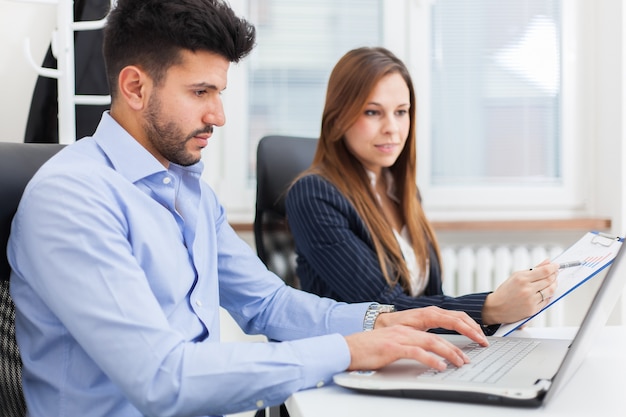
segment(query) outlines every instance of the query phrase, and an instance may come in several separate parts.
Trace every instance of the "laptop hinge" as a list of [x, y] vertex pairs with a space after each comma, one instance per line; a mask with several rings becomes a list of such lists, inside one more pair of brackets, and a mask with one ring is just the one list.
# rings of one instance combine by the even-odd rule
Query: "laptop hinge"
[[547, 379], [538, 379], [535, 383], [535, 385], [543, 391], [547, 391], [550, 387], [552, 383], [552, 381]]

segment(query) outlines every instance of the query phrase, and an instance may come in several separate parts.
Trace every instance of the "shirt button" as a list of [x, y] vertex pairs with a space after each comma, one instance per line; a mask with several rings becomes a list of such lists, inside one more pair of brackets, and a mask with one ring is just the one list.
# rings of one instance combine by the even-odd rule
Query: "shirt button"
[[171, 183], [171, 181], [172, 181], [170, 177], [167, 176], [163, 178], [163, 184], [164, 184], [168, 185], [167, 184]]
[[259, 409], [264, 407], [264, 401], [262, 400], [258, 400], [256, 403], [257, 408], [259, 408]]
[[316, 385], [317, 388], [320, 388], [324, 386], [324, 382], [323, 381], [319, 381]]
[[195, 303], [198, 307], [202, 307], [202, 302], [200, 300], [196, 300]]

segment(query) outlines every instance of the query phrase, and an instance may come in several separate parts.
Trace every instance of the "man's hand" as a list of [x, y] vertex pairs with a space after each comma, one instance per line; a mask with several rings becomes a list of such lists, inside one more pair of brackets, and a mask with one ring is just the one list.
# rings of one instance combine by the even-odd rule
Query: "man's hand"
[[439, 370], [445, 369], [446, 365], [444, 359], [457, 366], [461, 366], [470, 361], [460, 349], [436, 334], [429, 333], [425, 331], [432, 328], [443, 328], [455, 331], [484, 346], [488, 345], [487, 340], [481, 330], [479, 325], [463, 312], [445, 310], [437, 307], [427, 307], [391, 313], [384, 313], [378, 316], [373, 331], [354, 334], [346, 337], [351, 355], [349, 370], [377, 369], [400, 359], [413, 359]]

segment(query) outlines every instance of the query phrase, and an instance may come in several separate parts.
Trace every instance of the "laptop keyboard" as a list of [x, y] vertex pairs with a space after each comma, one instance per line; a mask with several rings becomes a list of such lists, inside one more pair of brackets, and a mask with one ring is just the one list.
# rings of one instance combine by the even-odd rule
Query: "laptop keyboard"
[[466, 354], [470, 358], [471, 362], [459, 368], [453, 365], [449, 364], [447, 369], [443, 371], [438, 371], [431, 369], [421, 374], [418, 378], [427, 378], [431, 380], [449, 380], [470, 381], [492, 383], [496, 382], [537, 346], [540, 342], [532, 340], [512, 340], [504, 338], [501, 340], [490, 340], [490, 345], [486, 348], [474, 343], [469, 344], [462, 349]]

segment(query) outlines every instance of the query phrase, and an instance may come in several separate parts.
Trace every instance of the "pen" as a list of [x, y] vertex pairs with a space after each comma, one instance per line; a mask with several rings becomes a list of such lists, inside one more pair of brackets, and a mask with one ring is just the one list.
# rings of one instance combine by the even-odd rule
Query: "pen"
[[582, 262], [580, 261], [569, 261], [571, 262], [560, 263], [559, 265], [559, 269], [561, 269], [573, 267], [582, 265]]

